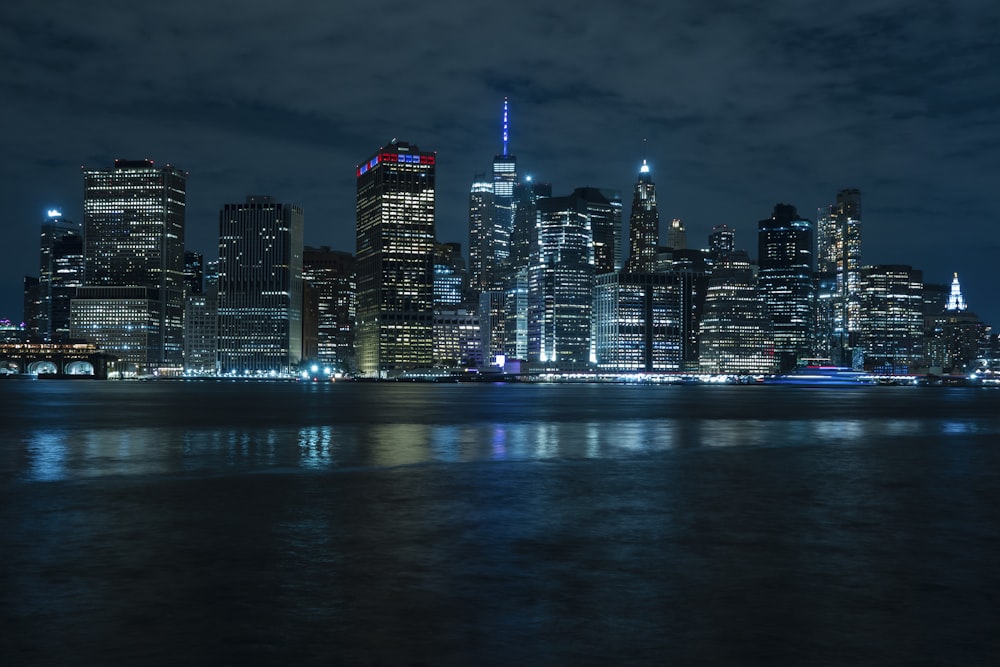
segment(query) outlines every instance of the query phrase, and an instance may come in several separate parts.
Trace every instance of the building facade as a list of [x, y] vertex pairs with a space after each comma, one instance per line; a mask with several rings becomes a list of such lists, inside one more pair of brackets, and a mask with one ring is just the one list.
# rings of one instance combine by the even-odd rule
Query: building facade
[[657, 206], [655, 186], [652, 179], [649, 166], [644, 158], [634, 189], [629, 221], [629, 257], [625, 269], [632, 273], [647, 273], [653, 270], [659, 245], [659, 215]]
[[817, 245], [816, 269], [825, 306], [820, 312], [821, 317], [817, 320], [819, 345], [835, 361], [843, 365], [850, 365], [853, 347], [857, 345], [861, 329], [861, 198], [861, 192], [856, 189], [845, 189], [837, 192], [836, 203], [819, 209], [816, 223]]
[[77, 289], [84, 284], [83, 235], [80, 225], [64, 218], [58, 210], [50, 210], [41, 228], [40, 261], [38, 278], [37, 311], [36, 321], [27, 324], [41, 340], [45, 342], [63, 340], [69, 337], [71, 300], [76, 296]]
[[220, 212], [219, 225], [218, 308], [218, 350], [219, 372], [224, 375], [251, 376], [290, 375], [296, 373], [302, 358], [302, 281], [304, 216], [301, 208], [280, 202], [269, 196], [248, 196], [243, 204], [226, 204]]
[[387, 377], [412, 368], [430, 366], [433, 361], [433, 269], [435, 234], [435, 153], [420, 151], [416, 145], [395, 141], [381, 149], [357, 168], [357, 204], [356, 249], [358, 285], [357, 348], [359, 371], [367, 377]]
[[861, 267], [859, 290], [861, 304], [857, 346], [864, 352], [864, 369], [886, 374], [915, 372], [922, 364], [923, 314], [923, 291], [922, 272], [905, 265], [878, 265]]
[[331, 250], [327, 245], [319, 248], [305, 247], [303, 255], [303, 278], [315, 291], [316, 355], [319, 362], [345, 372], [355, 372], [357, 364], [355, 350], [355, 323], [357, 311], [357, 285], [356, 262], [354, 256], [347, 252]]

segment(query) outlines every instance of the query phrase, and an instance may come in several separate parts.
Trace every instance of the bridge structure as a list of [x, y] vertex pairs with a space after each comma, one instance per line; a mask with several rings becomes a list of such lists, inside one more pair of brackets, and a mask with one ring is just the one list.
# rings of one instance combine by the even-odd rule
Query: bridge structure
[[54, 378], [82, 378], [107, 379], [109, 366], [116, 360], [114, 356], [101, 351], [94, 344], [81, 342], [69, 343], [14, 342], [0, 343], [0, 378], [21, 375]]

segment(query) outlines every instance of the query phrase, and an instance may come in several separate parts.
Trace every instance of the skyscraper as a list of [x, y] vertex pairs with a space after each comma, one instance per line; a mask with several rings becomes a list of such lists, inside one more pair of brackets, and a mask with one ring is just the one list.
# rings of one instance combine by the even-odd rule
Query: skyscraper
[[923, 334], [923, 293], [922, 272], [905, 265], [862, 266], [860, 273], [860, 293], [861, 304], [858, 345], [864, 354], [864, 365], [866, 369], [886, 373], [903, 373], [914, 372], [921, 362], [923, 354], [922, 344]]
[[813, 230], [811, 222], [799, 216], [794, 206], [777, 203], [771, 217], [758, 223], [758, 245], [759, 261], [758, 290], [772, 319], [775, 357], [781, 371], [790, 370], [801, 358], [811, 356], [813, 323]]
[[714, 225], [709, 236], [709, 250], [716, 253], [731, 252], [735, 250], [735, 231], [726, 224]]
[[756, 282], [746, 251], [723, 251], [719, 253], [708, 282], [703, 314], [700, 323], [699, 362], [701, 370], [708, 373], [745, 375], [771, 372], [773, 368], [774, 346], [769, 313], [757, 297]]
[[248, 196], [243, 204], [226, 204], [220, 212], [219, 228], [218, 311], [219, 334], [218, 356], [220, 373], [240, 375], [282, 375], [296, 373], [302, 351], [302, 282], [304, 217], [301, 207], [281, 203], [269, 196]]
[[494, 213], [493, 217], [496, 259], [499, 266], [504, 267], [508, 263], [510, 238], [514, 227], [514, 187], [517, 182], [517, 174], [516, 157], [509, 152], [509, 110], [507, 97], [505, 98], [503, 108], [502, 131], [502, 152], [493, 158], [493, 196]]
[[413, 368], [431, 365], [433, 358], [433, 268], [435, 233], [435, 153], [420, 151], [416, 145], [393, 141], [357, 167], [357, 206], [356, 249], [358, 284], [357, 352], [360, 373], [370, 377], [386, 377]]
[[667, 232], [666, 247], [676, 250], [683, 250], [687, 248], [686, 237], [686, 230], [682, 220], [675, 218], [671, 220]]
[[861, 192], [857, 189], [844, 189], [837, 192], [836, 203], [819, 209], [816, 228], [817, 238], [817, 272], [821, 284], [830, 286], [820, 293], [828, 303], [828, 315], [818, 323], [820, 327], [821, 347], [828, 349], [835, 361], [846, 364], [852, 356], [851, 350], [856, 344], [860, 330], [861, 306], [860, 279], [861, 263]]
[[589, 187], [582, 187], [575, 190], [571, 196], [580, 200], [590, 221], [594, 259], [594, 271], [596, 275], [618, 271], [622, 268], [622, 203], [620, 193], [609, 189]]
[[630, 244], [627, 271], [635, 273], [651, 272], [655, 264], [659, 245], [659, 217], [656, 200], [655, 186], [652, 180], [649, 166], [644, 158], [634, 190], [629, 222]]
[[[186, 173], [169, 166], [157, 168], [151, 160], [116, 160], [113, 168], [106, 170], [84, 170], [84, 283], [71, 303], [71, 335], [96, 342], [101, 349], [118, 356], [129, 372], [152, 372], [157, 369], [180, 369], [183, 361], [184, 255], [186, 192]], [[75, 314], [79, 305], [81, 316], [78, 322]]]
[[472, 184], [469, 197], [469, 256], [470, 282], [473, 289], [477, 291], [487, 290], [494, 286], [497, 278], [497, 254], [495, 249], [496, 243], [494, 225], [494, 203], [493, 182], [486, 180], [485, 174], [477, 174]]
[[319, 361], [343, 371], [354, 371], [356, 367], [355, 346], [355, 327], [357, 303], [357, 286], [356, 261], [351, 253], [331, 250], [328, 246], [317, 248], [305, 248], [303, 255], [303, 278], [316, 290], [317, 356]]
[[594, 278], [594, 247], [591, 223], [586, 201], [579, 190], [567, 197], [544, 198], [537, 201], [537, 243], [532, 255], [529, 274], [528, 309], [528, 360], [565, 368], [589, 364], [591, 360], [591, 318]]
[[77, 289], [83, 285], [84, 274], [82, 229], [78, 224], [64, 218], [58, 210], [50, 210], [42, 226], [41, 234], [38, 297], [37, 335], [46, 341], [63, 339], [69, 336], [71, 299], [76, 296]]

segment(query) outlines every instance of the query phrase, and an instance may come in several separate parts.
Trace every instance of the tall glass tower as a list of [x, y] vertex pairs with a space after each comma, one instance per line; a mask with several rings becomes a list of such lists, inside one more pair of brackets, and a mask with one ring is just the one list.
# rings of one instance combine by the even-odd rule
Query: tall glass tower
[[292, 374], [296, 371], [302, 355], [302, 288], [304, 218], [302, 209], [293, 205], [283, 204], [268, 196], [248, 196], [244, 204], [226, 204], [220, 213], [219, 226], [218, 305], [219, 372], [223, 374], [248, 375]]
[[794, 206], [777, 203], [771, 217], [758, 223], [758, 244], [759, 260], [758, 289], [772, 320], [773, 328], [775, 360], [782, 371], [789, 370], [802, 358], [812, 354], [813, 308], [813, 227], [811, 222], [799, 216]]
[[356, 248], [358, 289], [356, 342], [359, 371], [367, 377], [390, 377], [408, 369], [431, 365], [433, 361], [435, 202], [436, 154], [420, 150], [414, 145], [394, 140], [357, 167]]
[[507, 97], [503, 105], [502, 132], [502, 152], [493, 158], [493, 188], [495, 256], [498, 266], [504, 266], [508, 263], [510, 238], [514, 227], [514, 187], [517, 182], [516, 157], [509, 152], [509, 109]]
[[819, 209], [817, 217], [817, 271], [823, 291], [821, 300], [825, 302], [825, 315], [819, 323], [820, 345], [842, 364], [852, 357], [850, 350], [857, 344], [861, 329], [861, 192], [857, 189], [844, 189], [837, 192], [836, 203]]
[[156, 167], [151, 160], [116, 160], [113, 169], [84, 171], [84, 284], [71, 304], [71, 335], [90, 340], [120, 358], [124, 367], [135, 373], [154, 372], [164, 369], [181, 369], [183, 363], [184, 255], [186, 193], [186, 173], [171, 166]]
[[57, 340], [68, 337], [69, 333], [71, 299], [76, 296], [77, 288], [83, 285], [83, 237], [80, 225], [64, 218], [59, 210], [49, 210], [41, 229], [37, 330], [38, 335], [45, 341]]

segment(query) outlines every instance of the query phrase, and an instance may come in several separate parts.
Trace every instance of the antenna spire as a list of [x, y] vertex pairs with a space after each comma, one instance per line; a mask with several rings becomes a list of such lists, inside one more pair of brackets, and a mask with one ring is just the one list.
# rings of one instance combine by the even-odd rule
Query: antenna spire
[[505, 95], [503, 109], [503, 131], [502, 135], [503, 143], [503, 156], [507, 157], [508, 153], [509, 134], [508, 111], [508, 99]]

